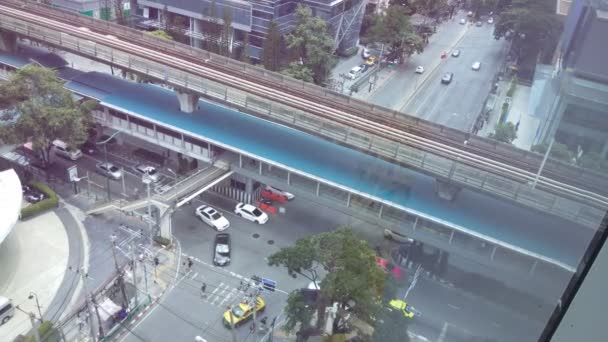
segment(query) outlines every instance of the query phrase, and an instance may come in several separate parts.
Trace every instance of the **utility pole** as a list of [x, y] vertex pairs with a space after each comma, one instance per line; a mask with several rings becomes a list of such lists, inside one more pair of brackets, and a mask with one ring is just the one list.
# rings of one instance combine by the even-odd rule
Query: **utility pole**
[[148, 171], [147, 170], [145, 174], [142, 178], [142, 183], [146, 184], [147, 190], [147, 207], [148, 221], [147, 219], [148, 225], [148, 232], [151, 236], [152, 234], [152, 218], [151, 197], [151, 191], [150, 187], [152, 180], [150, 179]]
[[123, 277], [122, 272], [119, 267], [118, 264], [115, 249], [116, 251], [116, 244], [117, 236], [114, 234], [111, 235], [112, 247], [112, 252], [118, 279], [119, 284], [123, 298], [125, 307], [129, 305], [129, 301], [127, 296], [126, 294]]
[[18, 305], [14, 307], [29, 316], [29, 318], [34, 332], [35, 341], [37, 342], [41, 342], [41, 340], [39, 332], [39, 322], [36, 318], [35, 314], [31, 312], [27, 312], [22, 309]]
[[[87, 275], [84, 270], [84, 266], [83, 268], [81, 268], [79, 272], [81, 276], [82, 279], [85, 298], [85, 302], [87, 310], [87, 314], [89, 317], [88, 321], [90, 330], [91, 338], [93, 342], [97, 341], [97, 335], [96, 335], [92, 317], [93, 317], [90, 306], [89, 297], [89, 293], [86, 285], [86, 281]], [[101, 326], [101, 321], [99, 321], [99, 322]]]
[[101, 340], [104, 340], [105, 336], [103, 329], [103, 326], [101, 318], [99, 312], [99, 308], [95, 298], [95, 294], [91, 294], [91, 300], [94, 307], [99, 326], [99, 336]]
[[149, 295], [149, 292], [147, 278], [147, 271], [146, 264], [144, 261], [144, 254], [140, 254], [138, 257], [140, 262], [142, 263], [144, 272], [144, 281], [146, 294]]
[[232, 308], [231, 304], [227, 309], [229, 310], [229, 318], [230, 318], [229, 322], [231, 327], [230, 332], [231, 330], [232, 340], [234, 342], [238, 342], [237, 336], [236, 335], [234, 321], [232, 309]]
[[546, 152], [544, 156], [538, 171], [535, 177], [534, 181], [532, 185], [532, 189], [535, 189], [536, 186], [542, 171], [549, 156], [554, 142], [555, 140], [553, 137], [550, 142]]
[[133, 280], [133, 284], [135, 288], [135, 293], [134, 298], [135, 302], [134, 303], [134, 307], [137, 307], [139, 303], [138, 298], [137, 277], [137, 259], [135, 256], [136, 253], [134, 244], [131, 241], [131, 256], [132, 268]]

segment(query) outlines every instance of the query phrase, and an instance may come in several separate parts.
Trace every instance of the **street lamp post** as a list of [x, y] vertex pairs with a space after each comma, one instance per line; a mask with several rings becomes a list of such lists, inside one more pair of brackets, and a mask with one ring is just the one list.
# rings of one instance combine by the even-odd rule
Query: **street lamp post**
[[152, 182], [152, 180], [149, 175], [149, 171], [147, 169], [142, 179], [142, 183], [146, 184], [147, 190], [147, 198], [148, 226], [148, 232], [149, 236], [152, 236], [152, 223], [151, 194], [150, 185]]
[[[120, 133], [120, 131], [117, 131], [111, 135], [106, 139], [104, 141], [98, 142], [97, 141], [96, 145], [103, 145], [104, 147], [104, 161], [107, 165], [108, 161], [107, 154], [107, 143]], [[106, 175], [106, 181], [107, 195], [108, 201], [111, 201], [110, 183], [110, 179]]]
[[35, 299], [36, 304], [39, 314], [41, 323], [42, 322], [44, 321], [39, 302], [37, 294], [33, 292], [30, 292], [28, 299]]

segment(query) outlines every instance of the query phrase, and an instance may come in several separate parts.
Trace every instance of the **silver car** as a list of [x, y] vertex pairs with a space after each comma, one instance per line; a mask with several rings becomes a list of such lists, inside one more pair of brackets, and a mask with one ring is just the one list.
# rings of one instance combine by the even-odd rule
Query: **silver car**
[[151, 181], [157, 183], [160, 179], [160, 175], [155, 167], [145, 164], [139, 164], [132, 168], [138, 175], [143, 176], [147, 174], [147, 175]]
[[115, 165], [109, 162], [101, 162], [96, 165], [96, 170], [101, 174], [107, 177], [117, 180], [121, 179], [123, 175], [122, 170]]

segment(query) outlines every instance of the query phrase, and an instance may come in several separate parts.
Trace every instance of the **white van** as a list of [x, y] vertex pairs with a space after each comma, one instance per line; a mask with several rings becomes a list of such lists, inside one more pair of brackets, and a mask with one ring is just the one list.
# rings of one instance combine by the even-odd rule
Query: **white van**
[[361, 75], [362, 71], [362, 68], [359, 66], [355, 66], [357, 67], [353, 67], [349, 72], [347, 76], [349, 79], [353, 80], [357, 78]]
[[82, 157], [82, 153], [79, 149], [75, 149], [68, 147], [68, 145], [64, 142], [60, 140], [56, 140], [52, 142], [55, 149], [55, 154], [64, 158], [74, 161], [79, 159]]
[[15, 309], [13, 305], [11, 300], [5, 297], [0, 296], [0, 325], [2, 325], [6, 323], [10, 318], [14, 316], [14, 313]]

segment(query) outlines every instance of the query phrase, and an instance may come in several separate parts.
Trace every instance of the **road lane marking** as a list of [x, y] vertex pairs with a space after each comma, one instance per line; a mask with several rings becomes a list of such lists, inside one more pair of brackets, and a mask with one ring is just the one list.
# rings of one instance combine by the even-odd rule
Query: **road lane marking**
[[456, 310], [459, 310], [460, 308], [454, 305], [450, 304], [448, 304], [449, 307]]

